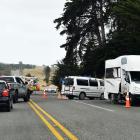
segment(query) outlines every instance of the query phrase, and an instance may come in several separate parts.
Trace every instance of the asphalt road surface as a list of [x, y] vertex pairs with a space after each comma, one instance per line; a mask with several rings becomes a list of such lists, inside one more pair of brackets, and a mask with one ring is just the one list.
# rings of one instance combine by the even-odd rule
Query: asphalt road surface
[[140, 140], [140, 106], [139, 104], [128, 109], [123, 105], [114, 105], [105, 100], [101, 100], [97, 99], [93, 100], [84, 100], [82, 101], [77, 99], [71, 100], [65, 100], [57, 99], [57, 96], [53, 95], [48, 95], [48, 97], [44, 96], [41, 94], [36, 93], [30, 97], [32, 98], [29, 103], [22, 102], [22, 98], [17, 104], [14, 104], [14, 109], [10, 112], [8, 112], [4, 109], [0, 109], [0, 140], [60, 140], [71, 140], [69, 139], [76, 140]]

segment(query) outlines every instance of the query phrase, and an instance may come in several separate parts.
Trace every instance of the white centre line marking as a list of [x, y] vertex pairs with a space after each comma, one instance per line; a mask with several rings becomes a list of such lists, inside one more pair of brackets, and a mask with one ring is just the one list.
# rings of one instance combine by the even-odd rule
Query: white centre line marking
[[90, 106], [91, 107], [92, 107], [100, 109], [111, 112], [113, 112], [115, 111], [107, 108], [105, 108], [98, 106], [86, 103], [79, 101], [73, 101], [79, 103]]

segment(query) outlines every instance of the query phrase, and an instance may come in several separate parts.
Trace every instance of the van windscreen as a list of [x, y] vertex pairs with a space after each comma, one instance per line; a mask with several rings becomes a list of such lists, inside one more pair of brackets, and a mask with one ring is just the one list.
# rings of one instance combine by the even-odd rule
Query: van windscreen
[[140, 81], [140, 72], [135, 71], [131, 71], [130, 73], [131, 77], [131, 80], [134, 81]]
[[68, 86], [69, 85], [73, 85], [74, 83], [74, 82], [73, 78], [66, 78], [64, 81], [64, 85]]

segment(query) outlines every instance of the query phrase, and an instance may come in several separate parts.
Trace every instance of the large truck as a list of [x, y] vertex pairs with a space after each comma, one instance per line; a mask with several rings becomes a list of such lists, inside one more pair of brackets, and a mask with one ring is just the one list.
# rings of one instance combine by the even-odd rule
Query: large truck
[[130, 99], [131, 103], [131, 104], [135, 104], [136, 100], [139, 100], [140, 102], [140, 55], [124, 55], [126, 56], [121, 56], [115, 59], [107, 60], [105, 62], [105, 78], [104, 80], [105, 84], [104, 97], [105, 99], [109, 99], [112, 103], [116, 103], [121, 101], [125, 101], [126, 95], [128, 95]]

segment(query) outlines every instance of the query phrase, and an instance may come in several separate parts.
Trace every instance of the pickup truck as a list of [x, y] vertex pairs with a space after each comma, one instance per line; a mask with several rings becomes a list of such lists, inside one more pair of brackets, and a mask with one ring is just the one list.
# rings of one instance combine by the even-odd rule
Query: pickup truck
[[25, 102], [29, 101], [31, 92], [30, 91], [28, 88], [27, 84], [23, 82], [23, 81], [20, 77], [14, 76], [0, 76], [0, 80], [3, 80], [7, 82], [9, 86], [9, 88], [13, 89], [14, 90], [13, 95], [13, 102], [16, 103], [17, 103], [19, 98], [23, 98], [23, 99]]

